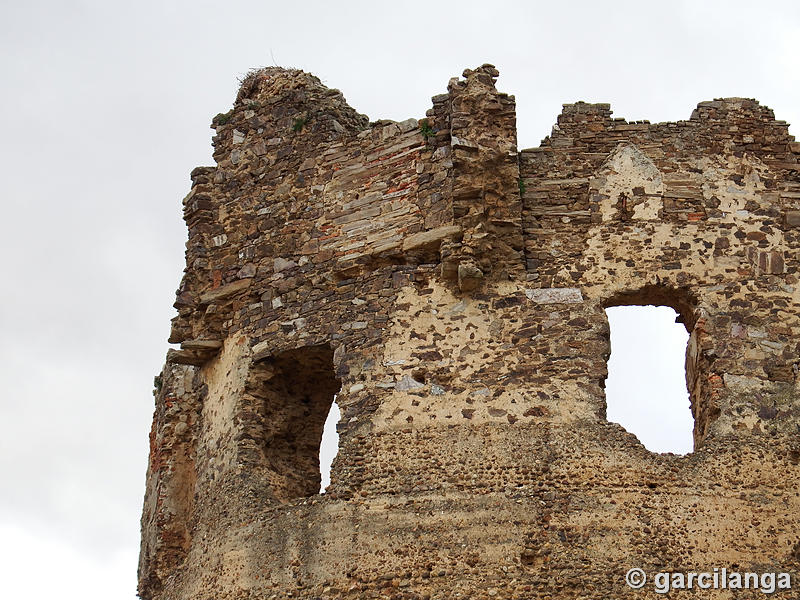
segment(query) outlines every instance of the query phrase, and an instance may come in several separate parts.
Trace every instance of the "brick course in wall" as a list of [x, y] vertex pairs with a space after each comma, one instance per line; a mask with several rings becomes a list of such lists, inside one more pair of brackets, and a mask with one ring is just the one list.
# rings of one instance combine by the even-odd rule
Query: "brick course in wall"
[[[314, 77], [302, 71], [266, 68], [246, 77], [232, 110], [213, 119], [215, 167], [197, 167], [183, 205], [188, 231], [186, 267], [177, 295], [167, 363], [158, 378], [142, 528], [138, 591], [144, 599], [393, 598], [402, 599], [659, 597], [625, 587], [624, 573], [634, 565], [650, 572], [730, 569], [797, 572], [800, 559], [800, 404], [800, 286], [800, 146], [766, 106], [739, 98], [701, 102], [688, 121], [654, 124], [612, 118], [608, 104], [566, 104], [551, 134], [539, 148], [517, 151], [514, 97], [496, 90], [497, 69], [484, 65], [452, 80], [422, 120], [370, 122]], [[695, 452], [685, 456], [652, 454], [620, 426], [606, 421], [604, 387], [610, 350], [606, 306], [655, 303], [674, 307], [690, 333], [685, 366], [695, 424]], [[341, 410], [339, 450], [326, 494], [317, 494], [319, 436], [334, 395]], [[720, 590], [714, 598], [753, 597]]]

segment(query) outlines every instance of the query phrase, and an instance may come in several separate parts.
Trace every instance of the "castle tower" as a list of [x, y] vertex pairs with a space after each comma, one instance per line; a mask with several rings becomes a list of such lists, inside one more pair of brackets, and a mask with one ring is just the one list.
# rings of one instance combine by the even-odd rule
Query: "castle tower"
[[[749, 99], [703, 101], [686, 122], [654, 124], [613, 119], [608, 104], [566, 104], [551, 135], [539, 148], [517, 151], [514, 97], [496, 91], [497, 69], [485, 64], [450, 82], [423, 120], [369, 122], [311, 74], [269, 67], [246, 78], [232, 110], [213, 119], [216, 167], [196, 168], [183, 206], [189, 237], [170, 341], [175, 344], [158, 379], [143, 516], [139, 593], [144, 600], [279, 599], [611, 598], [656, 597], [651, 586], [635, 592], [625, 585], [625, 571], [706, 571], [717, 568], [796, 573], [800, 562], [800, 413], [798, 371], [800, 360], [800, 146], [770, 110]], [[605, 307], [624, 304], [664, 304], [676, 309], [690, 334], [685, 370], [695, 422], [695, 451], [686, 456], [652, 454], [620, 426], [606, 421], [604, 386], [610, 349]], [[320, 495], [318, 453], [323, 424], [334, 399], [341, 410], [339, 450], [326, 494]], [[723, 589], [708, 597], [735, 597]]]

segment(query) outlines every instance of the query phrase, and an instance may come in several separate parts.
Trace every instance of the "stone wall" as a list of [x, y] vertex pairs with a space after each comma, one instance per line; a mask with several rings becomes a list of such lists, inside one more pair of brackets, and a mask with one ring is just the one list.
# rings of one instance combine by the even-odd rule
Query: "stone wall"
[[[800, 329], [798, 270], [800, 243], [800, 147], [770, 110], [751, 100], [729, 99], [701, 103], [688, 121], [652, 125], [612, 119], [608, 105], [566, 104], [552, 135], [538, 148], [517, 152], [514, 98], [495, 90], [496, 68], [486, 64], [450, 81], [447, 93], [435, 97], [425, 120], [369, 122], [310, 74], [274, 68], [254, 72], [244, 81], [232, 111], [213, 119], [216, 167], [195, 169], [183, 209], [189, 232], [187, 267], [178, 292], [167, 363], [158, 380], [142, 528], [139, 594], [144, 598], [582, 598], [654, 595], [626, 588], [623, 576], [632, 565], [652, 571], [728, 569], [796, 572], [800, 558], [798, 468]], [[675, 307], [691, 335], [686, 357], [696, 450], [687, 456], [652, 454], [619, 426], [605, 420], [604, 384], [610, 347], [605, 307], [624, 304], [660, 304]], [[339, 449], [327, 494], [319, 495], [318, 439], [334, 396], [341, 409]]]

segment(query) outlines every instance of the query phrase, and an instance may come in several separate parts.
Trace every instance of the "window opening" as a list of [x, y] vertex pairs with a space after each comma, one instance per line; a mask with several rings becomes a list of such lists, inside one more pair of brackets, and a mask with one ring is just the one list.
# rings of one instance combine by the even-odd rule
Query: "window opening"
[[330, 482], [330, 473], [332, 464], [338, 452], [338, 448], [339, 436], [336, 428], [341, 416], [335, 397], [327, 417], [324, 426], [321, 440], [319, 457], [321, 478], [320, 493], [324, 493]]
[[[333, 369], [333, 349], [327, 344], [287, 350], [255, 364], [247, 389], [254, 402], [253, 407], [261, 424], [261, 432], [247, 430], [243, 432], [243, 440], [251, 438], [260, 446], [267, 479], [274, 498], [282, 502], [311, 496], [320, 492], [322, 478], [320, 460], [323, 432], [326, 422], [334, 419], [338, 422], [338, 412], [334, 400], [342, 385]], [[336, 445], [338, 441], [326, 441], [326, 457]], [[247, 416], [247, 422], [257, 416]]]
[[611, 348], [606, 385], [607, 419], [621, 425], [636, 436], [649, 451], [688, 454], [693, 448], [693, 433], [694, 423], [687, 389], [685, 360], [689, 335], [674, 309], [667, 306], [627, 306], [612, 306], [606, 309], [610, 328]]

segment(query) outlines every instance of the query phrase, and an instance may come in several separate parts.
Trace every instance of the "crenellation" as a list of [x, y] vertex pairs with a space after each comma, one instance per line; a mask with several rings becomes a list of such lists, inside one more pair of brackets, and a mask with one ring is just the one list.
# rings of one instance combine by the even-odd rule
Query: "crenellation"
[[[176, 298], [167, 362], [158, 380], [142, 529], [139, 592], [142, 598], [577, 598], [623, 596], [626, 568], [685, 570], [711, 565], [798, 572], [797, 428], [800, 357], [800, 148], [782, 121], [753, 99], [729, 98], [700, 103], [687, 121], [655, 123], [614, 118], [609, 104], [566, 103], [550, 136], [537, 149], [517, 149], [515, 98], [496, 89], [498, 70], [488, 63], [451, 80], [422, 119], [370, 121], [308, 73], [273, 67], [246, 76], [232, 110], [213, 118], [215, 167], [197, 167], [183, 205], [187, 228], [186, 267]], [[685, 456], [653, 454], [606, 416], [605, 385], [610, 345], [605, 307], [646, 304], [672, 306], [690, 335], [685, 357], [696, 450]], [[323, 422], [334, 400], [341, 410], [339, 448], [326, 493], [320, 495], [318, 453]]]

